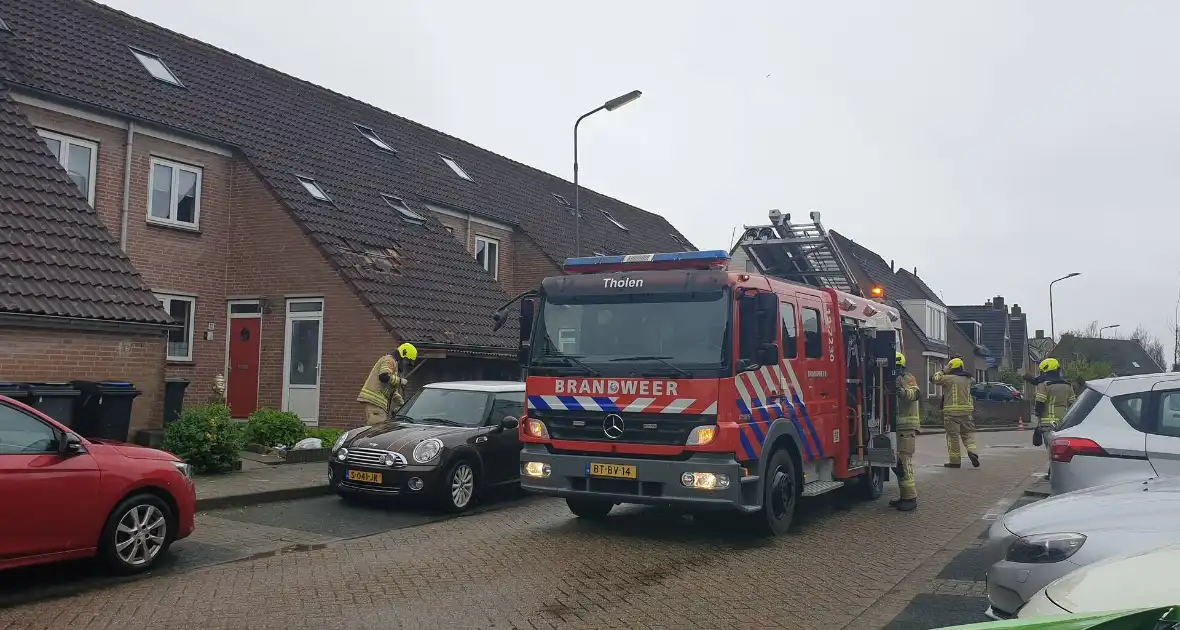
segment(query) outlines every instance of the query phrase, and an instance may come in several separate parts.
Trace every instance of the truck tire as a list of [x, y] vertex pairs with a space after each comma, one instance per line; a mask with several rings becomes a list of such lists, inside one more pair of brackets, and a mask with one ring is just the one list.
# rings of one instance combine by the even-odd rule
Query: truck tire
[[864, 473], [858, 477], [856, 491], [857, 495], [862, 499], [867, 500], [875, 500], [881, 497], [884, 491], [884, 481], [885, 473], [883, 468], [875, 467], [870, 467], [868, 472]]
[[786, 534], [792, 524], [799, 496], [799, 489], [793, 460], [788, 450], [780, 447], [772, 453], [765, 472], [765, 482], [763, 486], [763, 508], [751, 516], [755, 531], [763, 535], [775, 536]]
[[580, 518], [591, 520], [600, 520], [606, 518], [614, 506], [613, 502], [596, 499], [574, 498], [566, 498], [567, 505], [571, 512]]

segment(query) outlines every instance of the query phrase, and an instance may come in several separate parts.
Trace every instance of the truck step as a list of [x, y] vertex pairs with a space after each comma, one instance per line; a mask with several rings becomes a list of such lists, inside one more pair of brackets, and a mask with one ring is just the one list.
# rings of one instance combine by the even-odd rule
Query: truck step
[[846, 484], [842, 481], [817, 481], [804, 484], [802, 496], [807, 497], [811, 497], [816, 496], [842, 488]]

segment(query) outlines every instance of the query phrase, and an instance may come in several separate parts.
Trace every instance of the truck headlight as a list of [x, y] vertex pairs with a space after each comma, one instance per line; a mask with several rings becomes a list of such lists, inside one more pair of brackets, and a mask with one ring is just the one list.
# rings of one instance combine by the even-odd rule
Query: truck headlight
[[528, 418], [526, 425], [526, 433], [530, 436], [543, 439], [548, 439], [549, 437], [545, 424], [539, 420]]
[[1055, 563], [1071, 557], [1085, 542], [1086, 536], [1079, 533], [1050, 533], [1027, 536], [1017, 539], [1008, 549], [1004, 558], [1008, 561], [1022, 563]]
[[412, 456], [415, 462], [420, 464], [424, 464], [436, 458], [442, 450], [443, 445], [441, 441], [436, 438], [430, 438], [421, 442], [413, 448]]
[[687, 439], [686, 444], [690, 446], [698, 445], [706, 445], [712, 443], [716, 436], [717, 428], [715, 425], [708, 425], [704, 426], [699, 426], [694, 428]]

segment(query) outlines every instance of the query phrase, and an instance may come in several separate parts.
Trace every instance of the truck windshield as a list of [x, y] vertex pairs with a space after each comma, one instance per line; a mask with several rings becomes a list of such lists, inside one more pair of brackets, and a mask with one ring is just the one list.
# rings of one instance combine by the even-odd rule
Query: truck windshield
[[726, 299], [727, 290], [686, 293], [634, 294], [619, 296], [587, 296], [542, 301], [529, 372], [535, 375], [645, 376], [687, 377], [703, 378], [720, 376], [728, 367], [729, 347], [730, 301]]

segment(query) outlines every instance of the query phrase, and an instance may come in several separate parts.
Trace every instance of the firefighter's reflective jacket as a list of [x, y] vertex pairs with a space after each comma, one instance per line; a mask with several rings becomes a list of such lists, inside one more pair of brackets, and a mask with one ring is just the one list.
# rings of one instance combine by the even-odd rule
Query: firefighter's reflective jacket
[[1076, 400], [1076, 395], [1073, 388], [1070, 384], [1059, 377], [1053, 376], [1041, 381], [1036, 387], [1035, 400], [1035, 412], [1042, 424], [1054, 427]]
[[970, 391], [972, 386], [972, 379], [966, 374], [957, 372], [945, 373], [940, 371], [935, 373], [932, 382], [943, 387], [943, 412], [954, 414], [965, 414], [972, 413], [974, 409], [974, 401]]
[[[392, 355], [386, 355], [378, 359], [369, 374], [358, 396], [357, 400], [361, 402], [374, 405], [388, 412], [392, 403], [397, 408], [401, 403], [401, 395], [399, 389], [400, 381], [396, 360]], [[388, 382], [382, 382], [381, 376], [386, 374], [389, 378]]]
[[916, 378], [906, 370], [898, 379], [898, 414], [897, 429], [917, 428], [920, 424], [920, 413], [919, 409], [920, 391], [918, 387]]

